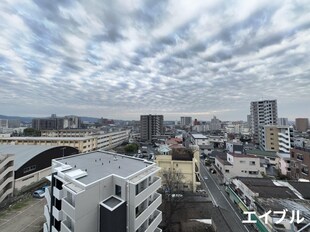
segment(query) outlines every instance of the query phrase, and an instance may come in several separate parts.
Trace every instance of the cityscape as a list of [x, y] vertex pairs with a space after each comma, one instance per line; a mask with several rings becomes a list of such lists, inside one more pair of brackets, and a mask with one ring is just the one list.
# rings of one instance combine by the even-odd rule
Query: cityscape
[[214, 1], [160, 0], [116, 1], [80, 0], [53, 1], [43, 0], [15, 1], [3, 0], [0, 5], [0, 232], [250, 232], [310, 232], [310, 71], [310, 4], [303, 0], [273, 1]]

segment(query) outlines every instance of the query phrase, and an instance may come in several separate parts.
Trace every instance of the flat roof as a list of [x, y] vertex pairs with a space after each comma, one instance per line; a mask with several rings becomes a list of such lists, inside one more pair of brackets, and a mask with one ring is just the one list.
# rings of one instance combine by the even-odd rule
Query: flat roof
[[68, 156], [64, 158], [55, 159], [56, 161], [61, 163], [65, 165], [69, 165], [73, 168], [62, 172], [64, 173], [73, 171], [78, 169], [87, 173], [87, 175], [76, 179], [80, 182], [86, 185], [113, 174], [119, 176], [123, 178], [128, 178], [138, 172], [145, 168], [154, 164], [153, 162], [148, 161], [141, 159], [127, 156], [105, 151], [95, 151], [93, 152], [80, 154], [76, 155]]
[[14, 169], [16, 170], [18, 169], [28, 161], [30, 160], [39, 154], [45, 151], [59, 146], [39, 145], [18, 145], [0, 144], [0, 154], [13, 154], [14, 156]]
[[277, 157], [277, 156], [276, 152], [270, 151], [263, 151], [258, 149], [254, 149], [252, 150], [246, 150], [247, 155], [248, 154], [252, 154], [254, 155], [266, 157], [266, 156], [269, 157]]
[[201, 134], [191, 134], [191, 136], [195, 139], [207, 139], [207, 137], [205, 135]]
[[21, 141], [48, 141], [46, 140], [53, 141], [57, 141], [61, 140], [66, 141], [77, 141], [75, 140], [83, 141], [88, 139], [92, 139], [95, 137], [91, 136], [86, 136], [84, 137], [8, 137], [0, 138], [0, 140], [4, 140]]

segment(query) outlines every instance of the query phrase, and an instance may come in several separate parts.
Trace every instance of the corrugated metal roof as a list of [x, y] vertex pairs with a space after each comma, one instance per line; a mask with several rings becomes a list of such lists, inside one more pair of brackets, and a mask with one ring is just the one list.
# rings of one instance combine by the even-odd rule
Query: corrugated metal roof
[[28, 161], [35, 157], [37, 155], [45, 151], [53, 148], [58, 146], [30, 145], [14, 145], [0, 144], [0, 154], [13, 154], [14, 156], [14, 167], [15, 171], [17, 170]]

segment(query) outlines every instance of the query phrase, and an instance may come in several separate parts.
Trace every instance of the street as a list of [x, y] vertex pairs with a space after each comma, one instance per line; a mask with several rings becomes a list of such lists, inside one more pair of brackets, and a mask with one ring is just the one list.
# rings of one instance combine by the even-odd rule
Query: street
[[243, 223], [242, 225], [242, 220], [243, 220], [237, 211], [236, 207], [233, 204], [228, 197], [227, 193], [225, 191], [223, 186], [219, 186], [215, 179], [214, 178], [209, 172], [205, 165], [204, 165], [202, 161], [200, 161], [200, 166], [201, 176], [203, 177], [202, 180], [211, 198], [214, 205], [219, 207], [224, 210], [223, 211], [223, 216], [228, 224], [232, 231], [236, 232], [240, 232], [242, 231], [246, 232], [250, 232], [251, 230], [247, 228]]

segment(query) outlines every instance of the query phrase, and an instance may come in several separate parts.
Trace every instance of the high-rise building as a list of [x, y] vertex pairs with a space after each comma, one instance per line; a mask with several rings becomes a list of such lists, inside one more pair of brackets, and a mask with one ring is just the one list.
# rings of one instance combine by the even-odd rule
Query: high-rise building
[[293, 127], [291, 126], [268, 125], [267, 125], [260, 125], [259, 142], [261, 150], [268, 151], [272, 151], [284, 153], [289, 153], [291, 148], [292, 148], [293, 142]]
[[72, 116], [58, 117], [57, 118], [55, 114], [52, 114], [51, 117], [47, 118], [36, 118], [32, 119], [32, 128], [36, 129], [37, 130], [51, 130], [70, 129], [76, 129], [81, 127], [81, 125], [80, 118], [76, 116]]
[[289, 125], [288, 122], [288, 118], [278, 118], [278, 125], [283, 126], [288, 126]]
[[8, 119], [0, 119], [0, 128], [8, 128]]
[[251, 112], [251, 131], [253, 136], [253, 140], [255, 143], [259, 143], [259, 126], [262, 125], [276, 125], [277, 123], [278, 118], [277, 107], [277, 101], [275, 100], [261, 100], [263, 101], [259, 101], [251, 102], [250, 110]]
[[214, 116], [211, 120], [210, 125], [210, 130], [220, 130], [221, 128], [221, 121]]
[[183, 126], [191, 126], [192, 124], [192, 117], [181, 117], [180, 125]]
[[47, 188], [45, 194], [47, 203], [44, 207], [44, 214], [46, 221], [43, 226], [43, 231], [91, 232], [136, 231], [140, 232], [145, 231], [162, 231], [158, 227], [162, 219], [162, 213], [158, 209], [162, 201], [161, 194], [156, 192], [161, 186], [161, 178], [156, 175], [160, 168], [154, 163], [145, 160], [117, 154], [108, 152], [96, 151], [52, 160], [52, 166], [51, 187]]
[[153, 115], [149, 114], [151, 115], [141, 115], [140, 118], [140, 132], [141, 136], [140, 136], [142, 141], [151, 141], [153, 136], [160, 135], [161, 135], [164, 133], [163, 126], [163, 115]]
[[300, 132], [306, 132], [308, 130], [309, 126], [309, 122], [308, 118], [296, 118], [295, 121], [296, 130]]

